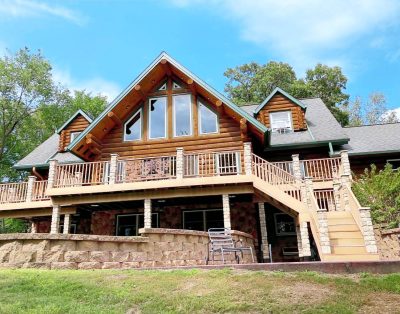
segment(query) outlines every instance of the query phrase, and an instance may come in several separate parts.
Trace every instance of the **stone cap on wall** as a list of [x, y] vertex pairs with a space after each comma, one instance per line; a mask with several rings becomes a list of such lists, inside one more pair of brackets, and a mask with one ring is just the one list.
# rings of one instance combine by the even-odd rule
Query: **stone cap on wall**
[[[185, 229], [176, 229], [156, 228], [140, 228], [139, 230], [139, 234], [164, 234], [185, 235], [192, 235], [208, 237], [208, 233], [204, 231], [191, 230]], [[253, 239], [253, 236], [247, 233], [235, 230], [231, 230], [232, 235], [234, 235], [248, 238]]]

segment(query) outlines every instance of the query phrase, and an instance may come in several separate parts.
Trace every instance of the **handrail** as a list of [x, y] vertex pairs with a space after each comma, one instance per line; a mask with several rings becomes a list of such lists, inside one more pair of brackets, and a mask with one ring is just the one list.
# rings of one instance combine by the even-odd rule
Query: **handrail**
[[10, 203], [16, 203], [25, 202], [27, 197], [28, 183], [29, 182], [20, 182], [18, 183], [8, 183], [0, 184], [0, 202], [1, 204]]
[[48, 182], [47, 180], [43, 180], [41, 181], [34, 181], [32, 195], [32, 201], [36, 201], [49, 200], [50, 198], [50, 197], [46, 195], [47, 185], [48, 187]]
[[333, 189], [324, 189], [320, 190], [314, 190], [314, 196], [320, 209], [325, 209], [329, 211], [334, 211], [338, 210], [336, 206]]
[[97, 161], [95, 162], [76, 163], [70, 164], [65, 164], [57, 165], [55, 174], [54, 187], [69, 187], [73, 186], [94, 185], [103, 184], [107, 183], [109, 179], [110, 163], [109, 161]]

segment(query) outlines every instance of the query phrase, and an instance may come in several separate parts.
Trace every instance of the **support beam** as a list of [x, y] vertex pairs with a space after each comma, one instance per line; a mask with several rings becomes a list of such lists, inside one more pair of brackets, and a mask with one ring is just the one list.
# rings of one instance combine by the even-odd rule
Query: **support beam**
[[269, 252], [269, 246], [267, 232], [267, 228], [265, 212], [265, 205], [262, 201], [258, 203], [259, 213], [260, 226], [261, 236], [261, 245], [260, 245], [262, 253], [263, 260], [265, 261], [269, 260], [270, 257]]
[[152, 224], [152, 214], [151, 212], [152, 210], [151, 205], [152, 207], [151, 200], [152, 199], [145, 199], [144, 202], [144, 228], [151, 228]]
[[159, 62], [161, 63], [164, 70], [168, 77], [171, 77], [172, 76], [172, 72], [167, 60], [165, 59], [163, 59]]
[[224, 228], [231, 229], [231, 221], [230, 212], [229, 195], [227, 194], [223, 194], [222, 196], [223, 210]]
[[112, 111], [108, 113], [108, 116], [118, 127], [122, 126], [122, 122], [120, 118], [113, 112]]
[[64, 216], [63, 233], [64, 234], [69, 234], [70, 226], [70, 214], [65, 214]]
[[91, 140], [91, 142], [95, 142], [99, 147], [101, 147], [101, 143], [100, 139], [99, 139], [95, 136], [93, 134], [89, 134], [86, 136], [86, 140], [87, 139]]
[[217, 100], [215, 103], [217, 107], [221, 107], [222, 105], [223, 104], [221, 100]]
[[54, 205], [53, 208], [52, 212], [51, 227], [50, 232], [51, 234], [55, 234], [59, 233], [60, 212], [60, 206], [58, 205]]

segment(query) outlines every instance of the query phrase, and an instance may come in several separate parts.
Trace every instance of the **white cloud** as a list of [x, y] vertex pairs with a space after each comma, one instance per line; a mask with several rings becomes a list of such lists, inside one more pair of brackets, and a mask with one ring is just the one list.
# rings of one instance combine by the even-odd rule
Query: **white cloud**
[[[398, 23], [400, 15], [400, 1], [394, 0], [304, 0], [300, 1], [296, 0], [207, 0], [170, 0], [173, 5], [182, 8], [201, 5], [221, 16], [232, 19], [239, 27], [242, 38], [259, 45], [266, 49], [275, 51], [297, 66], [303, 67], [317, 61], [323, 62], [330, 59], [339, 59], [330, 51], [337, 51], [341, 49], [346, 52], [347, 48], [354, 45], [354, 41], [366, 35], [372, 35], [373, 32], [384, 33], [385, 29], [393, 24]], [[346, 62], [345, 57], [341, 57], [340, 63]]]
[[57, 17], [65, 19], [76, 24], [81, 25], [86, 22], [86, 18], [81, 15], [80, 13], [61, 6], [51, 5], [44, 2], [25, 0], [0, 0], [0, 16], [11, 17], [17, 18], [20, 17], [32, 17], [37, 16], [48, 15]]
[[119, 85], [113, 82], [102, 79], [104, 78], [96, 77], [88, 79], [74, 79], [71, 75], [69, 71], [61, 70], [57, 68], [53, 70], [53, 75], [54, 81], [60, 83], [71, 91], [76, 90], [84, 90], [91, 93], [95, 95], [99, 94], [103, 96], [106, 96], [108, 101], [110, 102], [122, 91]]

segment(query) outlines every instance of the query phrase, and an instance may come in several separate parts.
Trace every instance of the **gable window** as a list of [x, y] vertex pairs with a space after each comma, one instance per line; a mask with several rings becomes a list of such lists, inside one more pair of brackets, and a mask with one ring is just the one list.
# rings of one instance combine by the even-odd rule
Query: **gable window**
[[201, 102], [199, 102], [198, 110], [199, 114], [199, 130], [200, 134], [203, 134], [218, 133], [218, 118], [217, 114]]
[[149, 139], [166, 138], [167, 122], [167, 97], [161, 97], [157, 98], [149, 98]]
[[180, 136], [188, 136], [192, 135], [192, 112], [191, 95], [174, 95], [173, 98], [173, 103], [174, 135], [175, 137]]
[[142, 136], [142, 111], [140, 108], [124, 125], [124, 141], [129, 141], [140, 140]]
[[71, 132], [70, 137], [70, 142], [72, 143], [75, 139], [76, 138], [83, 132]]
[[291, 111], [280, 111], [276, 112], [270, 112], [270, 123], [272, 132], [277, 133], [287, 133], [293, 131], [292, 122], [292, 115]]
[[206, 210], [199, 210], [183, 211], [183, 229], [206, 231], [210, 228], [224, 228], [223, 215], [223, 209], [208, 209]]

